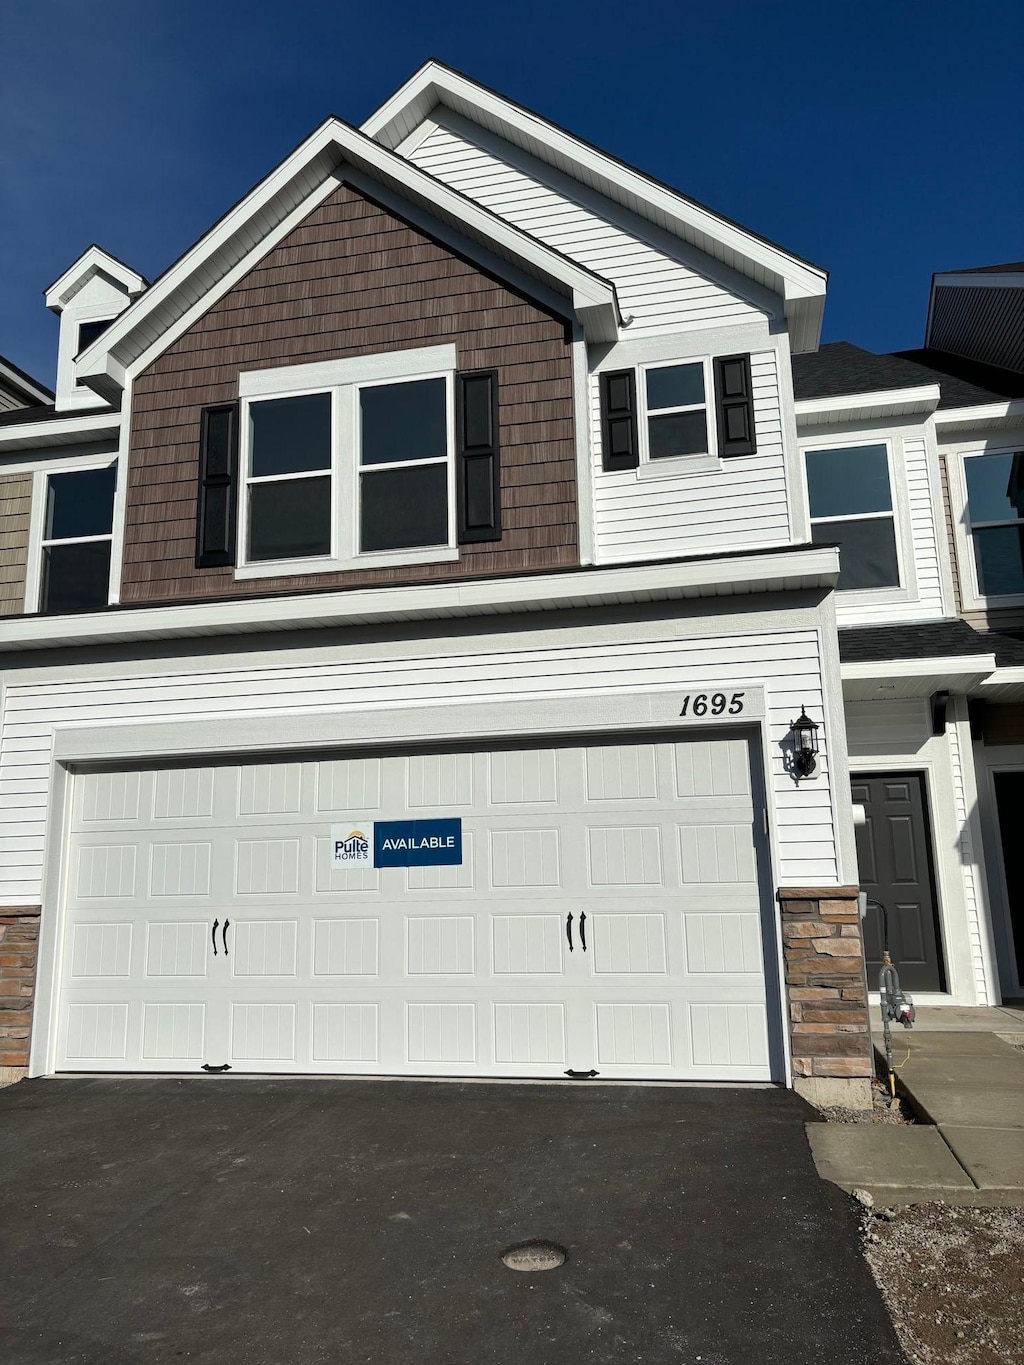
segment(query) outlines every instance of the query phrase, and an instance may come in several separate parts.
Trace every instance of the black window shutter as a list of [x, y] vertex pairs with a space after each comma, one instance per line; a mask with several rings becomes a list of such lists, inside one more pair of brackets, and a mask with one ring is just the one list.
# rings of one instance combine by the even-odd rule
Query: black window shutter
[[458, 540], [460, 544], [501, 540], [500, 471], [498, 410], [498, 370], [459, 373], [456, 378]]
[[750, 455], [756, 452], [752, 388], [749, 354], [717, 358], [714, 362], [719, 455], [724, 457]]
[[605, 372], [600, 375], [603, 468], [608, 471], [636, 468], [639, 463], [639, 452], [636, 409], [636, 380], [635, 369], [613, 372]]
[[238, 402], [202, 408], [201, 417], [198, 500], [197, 508], [196, 567], [221, 567], [233, 565], [235, 561], [235, 515], [238, 441]]

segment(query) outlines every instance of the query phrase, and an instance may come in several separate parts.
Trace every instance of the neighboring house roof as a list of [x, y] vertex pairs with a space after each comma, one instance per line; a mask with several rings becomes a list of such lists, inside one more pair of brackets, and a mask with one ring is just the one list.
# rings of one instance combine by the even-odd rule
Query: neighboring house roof
[[1020, 261], [942, 272], [937, 272], [935, 278], [941, 278], [946, 275], [979, 274], [1012, 273], [1024, 273], [1024, 261]]
[[52, 401], [55, 396], [53, 391], [41, 384], [4, 356], [0, 355], [0, 386], [13, 393], [38, 411], [38, 406]]
[[921, 348], [901, 351], [894, 354], [947, 376], [961, 380], [994, 394], [1007, 398], [1024, 398], [1024, 374], [1018, 372], [932, 348]]
[[903, 357], [899, 354], [876, 354], [844, 341], [823, 344], [817, 352], [792, 356], [794, 395], [797, 401], [828, 398], [861, 393], [874, 393], [887, 390], [904, 390], [931, 384], [937, 384], [942, 392], [938, 408], [960, 408], [996, 402], [1003, 396]]
[[1024, 665], [1024, 640], [992, 632], [978, 632], [963, 620], [946, 620], [936, 622], [874, 627], [843, 628], [839, 630], [840, 658], [843, 663], [867, 663], [887, 661], [967, 657], [994, 654], [998, 667]]
[[690, 244], [775, 293], [785, 301], [792, 342], [800, 349], [812, 349], [818, 342], [828, 275], [823, 269], [560, 127], [551, 121], [436, 60], [429, 60], [364, 122], [361, 128], [380, 144], [397, 150], [438, 104], [479, 125]]
[[0, 426], [6, 427], [10, 426], [50, 421], [69, 420], [94, 416], [100, 413], [108, 414], [113, 410], [107, 405], [87, 409], [57, 410], [53, 402], [14, 410], [9, 412], [0, 413]]

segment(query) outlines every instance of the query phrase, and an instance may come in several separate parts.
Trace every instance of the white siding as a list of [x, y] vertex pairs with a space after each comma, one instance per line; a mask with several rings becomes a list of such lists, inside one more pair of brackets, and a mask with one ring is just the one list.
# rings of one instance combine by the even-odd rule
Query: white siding
[[[591, 410], [597, 564], [716, 553], [789, 543], [790, 521], [776, 351], [751, 355], [757, 454], [720, 461], [720, 467], [644, 478], [636, 471], [606, 472], [601, 468], [602, 455], [599, 378], [591, 376]], [[715, 418], [709, 405], [709, 423]]]
[[[763, 311], [617, 224], [623, 211], [606, 200], [601, 213], [592, 208], [593, 193], [509, 145], [506, 160], [464, 136], [467, 126], [460, 121], [457, 132], [438, 126], [408, 155], [411, 162], [511, 223], [615, 284], [623, 316], [632, 317], [630, 335], [763, 319]], [[489, 142], [488, 135], [480, 131], [481, 142]], [[513, 162], [529, 167], [529, 174]]]
[[[309, 714], [371, 708], [382, 715], [390, 707], [481, 702], [507, 707], [518, 699], [629, 694], [638, 688], [741, 687], [762, 683], [766, 686], [779, 870], [783, 883], [797, 886], [835, 883], [837, 865], [826, 755], [819, 779], [796, 784], [784, 768], [782, 744], [801, 705], [821, 715], [822, 691], [818, 633], [814, 628], [745, 632], [739, 617], [733, 634], [644, 640], [634, 630], [619, 641], [581, 644], [566, 631], [561, 645], [434, 656], [429, 650], [399, 658], [336, 655], [329, 662], [281, 664], [279, 655], [269, 655], [266, 665], [113, 677], [80, 669], [72, 680], [9, 681], [5, 691], [0, 778], [0, 904], [39, 902], [54, 726], [139, 723], [198, 718]], [[458, 709], [453, 709], [452, 734], [458, 735]]]
[[904, 547], [906, 555], [912, 558], [916, 589], [907, 602], [889, 602], [884, 605], [865, 603], [855, 604], [844, 603], [843, 594], [836, 595], [837, 619], [840, 626], [863, 625], [944, 617], [946, 613], [943, 597], [938, 520], [942, 515], [938, 470], [930, 470], [926, 440], [923, 435], [894, 440], [897, 452], [902, 448], [902, 458], [894, 461], [894, 476], [904, 478], [907, 510], [905, 521], [897, 520], [910, 540]]

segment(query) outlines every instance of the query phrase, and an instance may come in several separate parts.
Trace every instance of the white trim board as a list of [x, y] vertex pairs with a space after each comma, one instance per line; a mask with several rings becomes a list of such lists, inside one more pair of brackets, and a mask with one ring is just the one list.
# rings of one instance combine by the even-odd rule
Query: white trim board
[[830, 548], [807, 547], [787, 553], [734, 556], [715, 560], [567, 571], [526, 577], [365, 589], [237, 601], [130, 608], [113, 612], [7, 619], [0, 635], [0, 652], [74, 645], [373, 623], [596, 606], [615, 603], [832, 588], [838, 574], [838, 551]]

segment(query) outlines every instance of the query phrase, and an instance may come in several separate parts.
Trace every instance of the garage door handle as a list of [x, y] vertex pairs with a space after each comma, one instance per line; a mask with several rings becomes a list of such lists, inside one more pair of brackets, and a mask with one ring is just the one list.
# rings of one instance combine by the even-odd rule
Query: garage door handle
[[227, 917], [223, 923], [222, 934], [223, 952], [225, 956], [229, 955], [227, 940], [227, 932], [231, 922]]
[[574, 951], [574, 948], [572, 932], [572, 925], [573, 915], [571, 912], [567, 915], [566, 926], [566, 932], [568, 944], [570, 952]]
[[218, 955], [218, 951], [216, 939], [216, 932], [219, 926], [219, 920], [215, 919], [212, 926], [211, 935], [214, 956]]
[[587, 946], [585, 932], [586, 916], [585, 912], [581, 912], [579, 922], [579, 929], [582, 951], [587, 952]]

